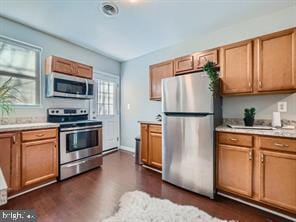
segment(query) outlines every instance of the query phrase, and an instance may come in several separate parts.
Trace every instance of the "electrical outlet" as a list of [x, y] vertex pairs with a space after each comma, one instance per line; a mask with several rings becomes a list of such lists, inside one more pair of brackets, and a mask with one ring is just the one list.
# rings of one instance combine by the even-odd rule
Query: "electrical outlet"
[[287, 112], [287, 102], [278, 102], [278, 112]]
[[130, 104], [127, 104], [127, 110], [130, 110]]

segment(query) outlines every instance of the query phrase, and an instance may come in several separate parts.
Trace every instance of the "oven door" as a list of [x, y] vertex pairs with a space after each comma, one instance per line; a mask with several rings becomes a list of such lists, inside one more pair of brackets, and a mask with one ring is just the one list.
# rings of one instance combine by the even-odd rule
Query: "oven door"
[[60, 163], [62, 164], [77, 160], [98, 154], [102, 153], [102, 128], [89, 128], [87, 129], [78, 129], [70, 130], [64, 129], [60, 133]]

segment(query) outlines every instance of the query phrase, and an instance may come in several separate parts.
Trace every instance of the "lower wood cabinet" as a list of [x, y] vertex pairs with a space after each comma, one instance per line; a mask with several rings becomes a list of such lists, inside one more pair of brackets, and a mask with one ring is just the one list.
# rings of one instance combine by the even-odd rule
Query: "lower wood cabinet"
[[149, 124], [141, 124], [141, 160], [144, 164], [161, 170], [162, 168], [162, 138], [161, 125]]
[[260, 193], [260, 201], [265, 202], [274, 206], [279, 206], [286, 209], [296, 212], [296, 154], [290, 154], [277, 152], [265, 151], [260, 151]]
[[56, 139], [50, 139], [46, 140], [39, 140], [31, 142], [23, 143], [22, 146], [22, 186], [26, 186], [39, 183], [48, 179], [57, 177], [57, 143]]
[[20, 176], [20, 142], [19, 133], [12, 132], [10, 133], [1, 133], [0, 136], [0, 166], [7, 184], [8, 188], [8, 193], [14, 192], [20, 188], [20, 184], [19, 180]]
[[[217, 167], [216, 184], [218, 191], [223, 192], [231, 193], [257, 202], [295, 214], [296, 212], [296, 139], [240, 134], [219, 132], [217, 138], [217, 143], [216, 155]], [[250, 145], [249, 141], [255, 140], [251, 148], [243, 145]]]
[[218, 170], [219, 168], [218, 175], [218, 187], [227, 191], [231, 191], [241, 195], [250, 196], [252, 195], [252, 174], [253, 168], [252, 153], [252, 149], [244, 147], [240, 147], [224, 145], [218, 145]]
[[8, 194], [13, 195], [23, 191], [29, 188], [33, 188], [46, 182], [53, 180], [57, 177], [58, 158], [57, 149], [57, 131], [56, 127], [51, 129], [29, 130], [30, 131], [0, 133], [0, 166], [1, 168], [8, 186]]

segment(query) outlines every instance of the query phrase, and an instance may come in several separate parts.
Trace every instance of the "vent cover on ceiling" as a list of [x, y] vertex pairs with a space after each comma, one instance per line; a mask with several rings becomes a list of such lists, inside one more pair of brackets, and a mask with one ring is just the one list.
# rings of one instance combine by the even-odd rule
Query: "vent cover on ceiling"
[[115, 3], [108, 1], [104, 1], [103, 3], [102, 1], [100, 8], [101, 6], [101, 12], [102, 10], [103, 14], [109, 17], [113, 17], [117, 15], [118, 15], [119, 11], [118, 7]]

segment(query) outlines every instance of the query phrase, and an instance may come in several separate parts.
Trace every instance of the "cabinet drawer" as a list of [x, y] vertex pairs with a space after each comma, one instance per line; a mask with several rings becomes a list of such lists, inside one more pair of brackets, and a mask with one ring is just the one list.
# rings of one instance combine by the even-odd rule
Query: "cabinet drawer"
[[56, 129], [44, 129], [42, 130], [26, 131], [22, 132], [22, 140], [23, 142], [28, 141], [38, 140], [43, 139], [47, 139], [56, 137]]
[[296, 152], [296, 139], [290, 139], [274, 137], [259, 137], [259, 147], [262, 148], [275, 150], [292, 152]]
[[149, 127], [149, 131], [152, 132], [162, 133], [162, 129], [161, 125], [150, 125]]
[[251, 147], [253, 146], [253, 136], [249, 135], [236, 134], [230, 133], [219, 133], [218, 136], [218, 140], [219, 144], [234, 145], [240, 146]]

